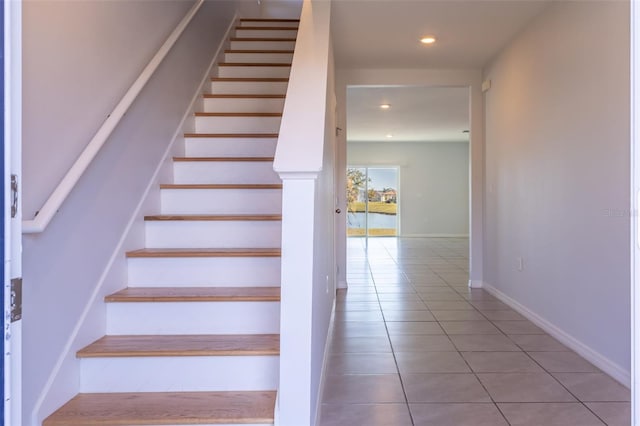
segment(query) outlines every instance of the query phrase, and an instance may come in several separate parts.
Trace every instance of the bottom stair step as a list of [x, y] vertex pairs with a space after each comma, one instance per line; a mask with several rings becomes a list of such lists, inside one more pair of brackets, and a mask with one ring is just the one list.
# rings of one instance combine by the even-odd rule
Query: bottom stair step
[[132, 425], [221, 425], [242, 424], [246, 425], [273, 424], [276, 391], [251, 391], [249, 392], [174, 392], [152, 393], [111, 393], [79, 394], [45, 420], [42, 426], [88, 426], [97, 425], [101, 426]]

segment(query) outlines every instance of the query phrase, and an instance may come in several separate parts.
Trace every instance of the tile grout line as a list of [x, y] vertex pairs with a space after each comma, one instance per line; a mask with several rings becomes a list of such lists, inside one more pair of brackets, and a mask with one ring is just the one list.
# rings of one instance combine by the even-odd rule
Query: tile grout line
[[[526, 321], [526, 319], [501, 318], [500, 316], [490, 315], [490, 311], [511, 310], [508, 306], [503, 308], [482, 304], [486, 301], [482, 297], [474, 298], [474, 291], [465, 286], [457, 284], [459, 275], [468, 273], [460, 264], [463, 256], [458, 254], [456, 247], [439, 244], [415, 247], [415, 251], [424, 250], [445, 252], [445, 255], [435, 255], [437, 262], [430, 263], [418, 262], [425, 257], [412, 256], [413, 246], [404, 251], [401, 247], [390, 247], [386, 242], [370, 245], [365, 251], [367, 274], [371, 279], [362, 282], [363, 286], [376, 292], [375, 301], [380, 312], [385, 329], [385, 334], [389, 343], [395, 366], [401, 385], [405, 402], [412, 424], [415, 424], [403, 378], [399, 368], [398, 360], [389, 329], [386, 311], [402, 310], [407, 311], [419, 310], [427, 312], [433, 317], [432, 321], [438, 326], [479, 383], [493, 404], [507, 423], [510, 424], [502, 410], [479, 378], [482, 371], [476, 373], [452, 339], [452, 335], [443, 328], [442, 322], [453, 321], [485, 321], [497, 330], [492, 335], [506, 337], [506, 340], [518, 350], [512, 353], [523, 353], [528, 360], [541, 369], [540, 373], [548, 374], [575, 400], [571, 401], [544, 401], [520, 402], [524, 404], [574, 404], [578, 403], [600, 422], [607, 423], [582, 400], [565, 386], [559, 379], [532, 356], [535, 351], [526, 351], [523, 345], [516, 342], [515, 338], [520, 334], [537, 335], [537, 333], [520, 330], [508, 334], [509, 328], [504, 329], [496, 323], [503, 321]], [[419, 275], [430, 275], [439, 280], [432, 288], [441, 288], [454, 293], [457, 297], [451, 301], [465, 302], [472, 307], [468, 311], [479, 315], [472, 319], [464, 319], [464, 315], [451, 320], [437, 318], [428, 304], [437, 294], [429, 294], [430, 285], [420, 286], [423, 280]], [[385, 304], [400, 305], [413, 301], [420, 302], [421, 307], [414, 309], [409, 308], [399, 309], [395, 305], [385, 309]], [[588, 401], [588, 403], [594, 402], [612, 403], [616, 402], [627, 403], [629, 401]], [[508, 374], [510, 371], [495, 371], [496, 374]], [[538, 373], [526, 371], [513, 371], [513, 373]], [[402, 322], [416, 322], [410, 320], [396, 319]], [[372, 261], [369, 257], [370, 253], [376, 258]], [[393, 280], [392, 275], [398, 276], [399, 280]], [[391, 296], [383, 299], [381, 297], [388, 294]], [[405, 287], [412, 291], [401, 291]], [[482, 335], [482, 333], [471, 333], [471, 335]], [[381, 265], [374, 262], [379, 258]], [[458, 310], [454, 309], [439, 308], [443, 310]], [[469, 352], [488, 352], [470, 350]], [[541, 352], [557, 352], [551, 351], [541, 350]], [[483, 289], [478, 289], [481, 296]], [[597, 370], [592, 373], [602, 372]], [[441, 302], [447, 302], [446, 298]], [[387, 287], [384, 292], [383, 287]]]
[[[547, 369], [531, 356], [531, 354], [515, 341], [504, 331], [490, 319], [477, 307], [472, 302], [468, 302], [485, 320], [498, 329], [500, 333], [497, 335], [502, 335], [517, 347], [518, 347], [523, 354], [537, 365], [565, 390], [576, 400], [574, 401], [557, 401], [552, 403], [569, 403], [574, 404], [577, 402], [583, 406], [605, 425], [607, 424], [604, 420], [588, 407], [586, 403], [566, 387], [559, 379], [555, 377], [553, 373]], [[509, 424], [510, 424], [499, 405], [495, 401], [477, 375], [459, 351], [460, 354], [483, 387], [502, 415]], [[446, 279], [438, 273], [434, 271], [434, 272], [450, 286]], [[460, 294], [456, 289], [452, 287], [453, 290]], [[500, 374], [500, 372], [496, 372], [493, 374]], [[548, 402], [536, 402], [538, 403], [546, 403]], [[525, 319], [524, 321], [531, 322]]]
[[[453, 346], [456, 350], [458, 354], [463, 361], [487, 395], [506, 423], [508, 425], [512, 425], [511, 424], [504, 413], [495, 400], [484, 384], [480, 379], [477, 374], [466, 359], [462, 354], [462, 353], [452, 340], [450, 335], [445, 329], [440, 322], [434, 314], [434, 319], [442, 329], [445, 334]], [[437, 272], [433, 271], [437, 275], [446, 283], [449, 288], [453, 290], [458, 294], [460, 293], [452, 287], [445, 278], [444, 278], [439, 274]], [[475, 309], [472, 311], [477, 311], [486, 319], [487, 319], [475, 306], [470, 303], [470, 304]], [[419, 295], [420, 298], [428, 309], [428, 307], [425, 300]], [[429, 309], [430, 313], [432, 311]]]
[[[384, 326], [391, 350], [391, 351], [403, 394], [406, 408], [409, 415], [409, 418], [412, 426], [415, 426], [415, 422], [413, 416], [409, 403], [403, 378], [402, 378], [396, 356], [396, 352], [392, 343], [391, 340], [387, 324], [387, 321], [383, 311], [379, 295], [375, 277], [371, 268], [370, 260], [367, 261], [370, 269], [374, 287], [376, 292], [376, 296], [381, 313]], [[392, 259], [393, 259], [386, 247], [385, 249]], [[396, 266], [398, 261], [393, 260], [396, 262]], [[404, 272], [401, 273], [404, 275]]]
[[[428, 306], [422, 295], [418, 292], [416, 287], [410, 278], [407, 276], [405, 271], [401, 270], [403, 275], [406, 277], [409, 283], [414, 290], [417, 298], [419, 300], [425, 305], [426, 311], [430, 313], [433, 316], [434, 320], [442, 330], [444, 335], [465, 363], [478, 382], [482, 387], [493, 404], [507, 423], [509, 426], [510, 424], [488, 391], [479, 379], [471, 367], [451, 339], [450, 335], [448, 334], [440, 322]], [[428, 267], [430, 273], [437, 275], [445, 284], [448, 288], [452, 290], [457, 294], [459, 294], [457, 290], [450, 285], [446, 279], [430, 267]], [[392, 347], [394, 354], [394, 360], [395, 358], [395, 351]], [[398, 368], [401, 381], [402, 377]], [[465, 372], [459, 374], [470, 374]], [[445, 260], [446, 258], [438, 256]], [[385, 327], [386, 325], [386, 319], [385, 321]], [[455, 404], [454, 402], [449, 404]]]
[[[494, 323], [494, 320], [489, 319], [486, 315], [472, 304], [477, 311], [489, 322], [500, 331], [500, 334], [504, 336], [512, 343], [519, 348], [521, 352], [538, 366], [547, 374], [573, 397], [577, 401], [556, 401], [551, 403], [579, 403], [606, 425], [605, 421], [586, 405], [586, 403], [576, 395], [557, 378], [556, 378], [552, 372], [547, 369], [534, 358], [532, 357], [530, 353], [514, 340], [504, 331]], [[501, 374], [500, 372], [496, 372], [493, 374]], [[502, 411], [498, 405], [498, 408], [502, 414]], [[525, 319], [524, 322], [531, 322]], [[540, 403], [549, 403], [547, 402], [537, 402]], [[573, 354], [573, 351], [569, 352]], [[507, 374], [503, 372], [502, 374]]]

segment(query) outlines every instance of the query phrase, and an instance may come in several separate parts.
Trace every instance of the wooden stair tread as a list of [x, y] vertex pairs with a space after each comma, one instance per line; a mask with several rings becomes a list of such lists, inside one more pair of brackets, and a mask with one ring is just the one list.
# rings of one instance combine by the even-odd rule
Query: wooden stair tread
[[204, 94], [203, 97], [207, 99], [211, 98], [212, 99], [217, 99], [215, 98], [222, 99], [285, 99], [287, 95], [281, 94]]
[[300, 22], [300, 19], [282, 18], [242, 18], [241, 17], [240, 22]]
[[161, 184], [160, 187], [162, 189], [282, 189], [282, 184]]
[[282, 117], [282, 113], [266, 112], [196, 112], [195, 115], [197, 117]]
[[120, 335], [104, 336], [77, 352], [77, 358], [114, 357], [182, 356], [246, 356], [279, 355], [279, 334], [252, 334], [250, 335]]
[[251, 26], [238, 26], [237, 25], [236, 30], [276, 30], [280, 31], [285, 30], [298, 30], [298, 28], [296, 27], [288, 27], [284, 26], [280, 27], [275, 26], [271, 27]]
[[232, 37], [229, 41], [235, 42], [239, 41], [260, 42], [294, 42], [297, 40], [294, 38], [277, 38], [255, 37], [245, 37], [247, 38], [242, 37], [240, 38], [236, 37]]
[[132, 288], [127, 288], [105, 297], [105, 302], [200, 302], [223, 301], [280, 301], [280, 287], [134, 287]]
[[195, 257], [280, 257], [281, 253], [280, 248], [188, 248], [146, 248], [130, 251], [126, 253], [126, 258], [172, 258]]
[[241, 67], [291, 67], [291, 63], [271, 63], [249, 62], [222, 62], [217, 64], [218, 66], [225, 67], [236, 67], [234, 66]]
[[173, 161], [180, 162], [274, 162], [274, 157], [173, 157]]
[[282, 220], [282, 215], [149, 215], [144, 217], [145, 221], [278, 221]]
[[120, 426], [172, 424], [272, 424], [274, 420], [274, 412], [276, 391], [235, 391], [233, 392], [171, 392], [137, 393], [103, 393], [79, 394], [72, 399], [44, 421], [42, 426]]
[[279, 134], [277, 133], [185, 133], [184, 136], [186, 138], [250, 138], [269, 139], [278, 138]]
[[256, 49], [248, 49], [244, 50], [238, 49], [228, 49], [224, 52], [233, 54], [238, 53], [243, 54], [247, 53], [248, 54], [285, 54], [293, 54], [295, 50], [286, 50], [266, 49], [262, 50]]
[[288, 82], [290, 78], [273, 78], [251, 77], [212, 77], [210, 81], [217, 82]]

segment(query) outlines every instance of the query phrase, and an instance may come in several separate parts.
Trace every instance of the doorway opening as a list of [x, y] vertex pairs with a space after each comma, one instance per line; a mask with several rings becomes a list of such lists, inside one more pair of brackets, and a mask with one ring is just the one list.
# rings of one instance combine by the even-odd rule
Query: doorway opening
[[347, 216], [347, 236], [352, 237], [394, 237], [399, 235], [399, 221], [398, 200], [399, 167], [388, 166], [382, 167], [364, 167], [347, 166], [347, 199], [348, 203]]

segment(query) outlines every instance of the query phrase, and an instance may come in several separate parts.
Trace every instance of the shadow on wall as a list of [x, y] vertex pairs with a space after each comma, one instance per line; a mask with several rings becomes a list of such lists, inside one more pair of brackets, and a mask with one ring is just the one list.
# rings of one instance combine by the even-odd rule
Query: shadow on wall
[[261, 11], [261, 18], [299, 19], [301, 13], [303, 0], [259, 0]]

